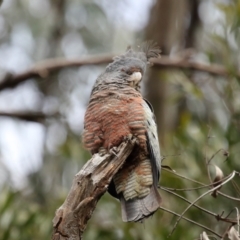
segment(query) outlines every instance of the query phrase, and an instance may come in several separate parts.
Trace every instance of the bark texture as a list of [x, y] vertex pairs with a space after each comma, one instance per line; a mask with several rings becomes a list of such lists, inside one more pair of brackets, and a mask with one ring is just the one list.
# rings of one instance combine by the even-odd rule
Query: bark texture
[[97, 203], [101, 197], [107, 190], [110, 182], [115, 174], [116, 174], [132, 151], [135, 144], [135, 138], [127, 139], [117, 148], [104, 155], [96, 154], [91, 158], [75, 176], [71, 189], [64, 203], [56, 212], [53, 221], [53, 229], [52, 239], [55, 240], [80, 240], [90, 218], [95, 208]]

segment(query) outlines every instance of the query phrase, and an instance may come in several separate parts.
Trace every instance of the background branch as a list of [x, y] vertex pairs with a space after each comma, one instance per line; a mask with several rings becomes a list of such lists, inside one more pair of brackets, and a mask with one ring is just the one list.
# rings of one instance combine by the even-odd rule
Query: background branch
[[0, 117], [5, 117], [16, 118], [22, 120], [34, 122], [38, 122], [41, 123], [45, 120], [49, 118], [56, 118], [60, 116], [60, 114], [56, 112], [56, 113], [49, 114], [45, 114], [41, 112], [0, 112]]
[[88, 57], [80, 59], [74, 59], [70, 60], [64, 59], [51, 59], [45, 60], [42, 62], [37, 63], [36, 65], [29, 69], [19, 74], [14, 75], [12, 74], [8, 74], [4, 77], [0, 83], [0, 90], [2, 90], [6, 88], [12, 88], [19, 84], [20, 83], [25, 81], [28, 79], [36, 77], [45, 78], [49, 76], [49, 74], [54, 72], [60, 69], [68, 67], [78, 67], [84, 65], [91, 65], [106, 64], [110, 62], [114, 56], [115, 55], [103, 55], [101, 56], [96, 56]]
[[105, 193], [112, 178], [121, 167], [130, 153], [131, 153], [135, 143], [135, 139], [128, 139], [122, 143], [114, 153], [106, 154], [103, 156], [96, 154], [87, 162], [75, 177], [70, 191], [64, 203], [56, 212], [53, 222], [54, 231], [52, 237], [53, 240], [62, 239], [73, 239], [78, 240], [82, 239], [82, 235], [99, 199]]
[[[189, 69], [201, 71], [206, 72], [210, 74], [217, 75], [225, 76], [229, 75], [229, 73], [226, 68], [220, 65], [216, 64], [206, 64], [197, 62], [190, 59], [175, 57], [161, 56], [161, 58], [159, 59], [152, 59], [151, 62], [157, 67], [179, 68]], [[238, 76], [240, 76], [240, 73], [238, 73]]]
[[[0, 90], [8, 88], [12, 88], [20, 83], [25, 81], [31, 78], [37, 77], [44, 78], [48, 77], [50, 73], [52, 73], [60, 69], [68, 67], [77, 67], [85, 65], [93, 65], [105, 64], [110, 63], [115, 55], [103, 55], [101, 56], [95, 56], [78, 59], [69, 60], [65, 59], [52, 59], [46, 60], [37, 64], [31, 68], [19, 74], [13, 74], [9, 73], [5, 75], [5, 77], [1, 80], [0, 85]], [[220, 65], [214, 64], [208, 65], [210, 64], [205, 64], [190, 60], [185, 58], [175, 57], [174, 58], [166, 56], [162, 56], [158, 59], [152, 59], [151, 61], [155, 67], [160, 68], [164, 67], [167, 68], [179, 68], [197, 70], [206, 72], [210, 74], [224, 76], [228, 76], [229, 72], [226, 68]], [[240, 72], [235, 74], [240, 77]]]

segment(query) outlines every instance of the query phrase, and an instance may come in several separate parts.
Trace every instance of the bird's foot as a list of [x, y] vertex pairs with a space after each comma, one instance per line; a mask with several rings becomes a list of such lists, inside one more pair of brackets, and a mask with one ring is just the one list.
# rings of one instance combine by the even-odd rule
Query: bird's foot
[[119, 151], [117, 147], [112, 147], [109, 152], [114, 155], [117, 156], [117, 154]]

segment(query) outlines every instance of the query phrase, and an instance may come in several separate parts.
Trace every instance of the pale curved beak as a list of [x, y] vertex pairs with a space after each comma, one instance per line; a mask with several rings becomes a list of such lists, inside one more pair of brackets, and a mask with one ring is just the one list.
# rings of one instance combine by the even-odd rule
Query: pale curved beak
[[142, 75], [141, 72], [134, 72], [130, 77], [130, 81], [132, 81], [136, 83], [137, 83], [142, 79]]

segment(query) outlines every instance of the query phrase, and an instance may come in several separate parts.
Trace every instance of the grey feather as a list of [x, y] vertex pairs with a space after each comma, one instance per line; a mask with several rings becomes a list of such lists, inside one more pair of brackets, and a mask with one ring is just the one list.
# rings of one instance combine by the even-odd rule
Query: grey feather
[[120, 67], [127, 66], [136, 66], [140, 65], [144, 70], [145, 68], [147, 63], [150, 58], [157, 58], [161, 55], [160, 54], [161, 51], [156, 43], [152, 41], [145, 41], [147, 42], [143, 42], [140, 46], [139, 45], [137, 51], [130, 47], [127, 50], [123, 55], [117, 56], [113, 58], [113, 62], [107, 66], [106, 71], [110, 71], [111, 72], [116, 70]]
[[122, 218], [125, 223], [126, 222], [132, 221], [137, 222], [142, 220], [152, 215], [159, 207], [162, 201], [157, 189], [154, 185], [150, 188], [150, 192], [146, 197], [142, 198], [137, 198], [127, 201], [122, 197], [121, 196], [120, 202], [121, 200]]
[[140, 46], [142, 52], [144, 52], [147, 58], [148, 61], [151, 58], [156, 58], [160, 57], [161, 50], [160, 49], [157, 43], [152, 41], [147, 41], [143, 43]]
[[161, 158], [160, 153], [159, 142], [157, 132], [157, 128], [156, 123], [154, 118], [154, 114], [152, 110], [151, 104], [146, 100], [145, 101], [143, 107], [144, 107], [146, 116], [147, 122], [146, 122], [148, 130], [147, 133], [147, 137], [148, 141], [147, 142], [150, 159], [152, 167], [153, 177], [153, 182], [156, 188], [158, 186], [158, 182], [160, 177], [161, 165]]
[[146, 120], [147, 129], [148, 129], [147, 133], [147, 137], [148, 141], [147, 142], [149, 155], [152, 168], [153, 180], [153, 184], [148, 195], [143, 198], [135, 198], [127, 201], [122, 197], [120, 198], [121, 204], [122, 214], [122, 218], [124, 222], [133, 221], [135, 222], [140, 221], [152, 215], [159, 207], [162, 201], [161, 197], [158, 191], [158, 183], [160, 175], [161, 165], [160, 159], [161, 159], [160, 155], [160, 151], [158, 138], [157, 133], [157, 127], [154, 118], [154, 114], [151, 107], [150, 103], [145, 100], [143, 107], [145, 111], [147, 122]]

